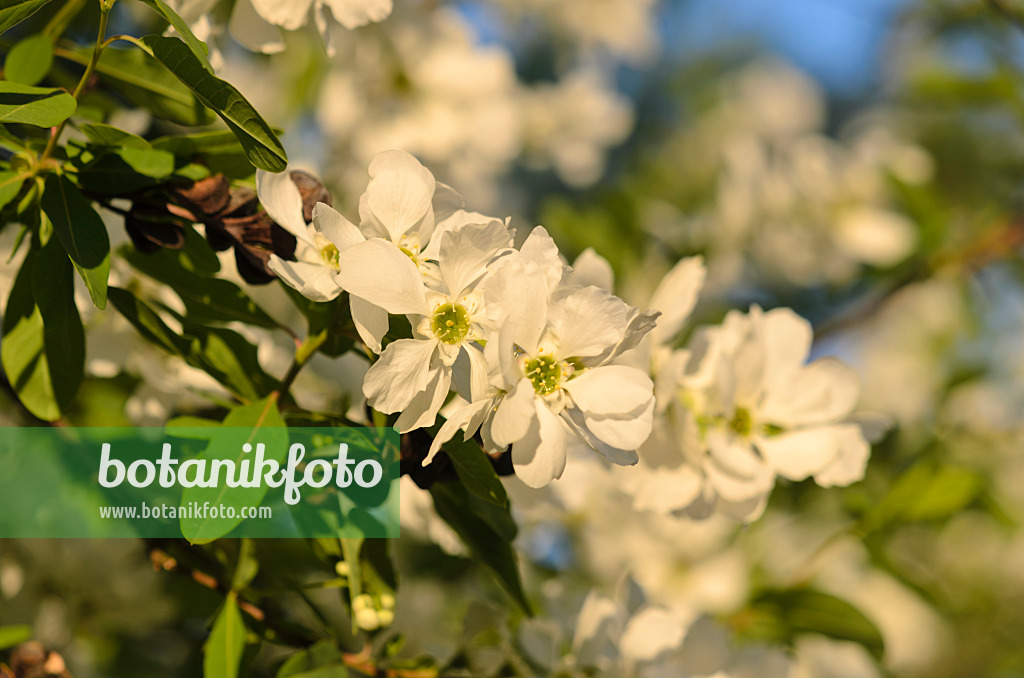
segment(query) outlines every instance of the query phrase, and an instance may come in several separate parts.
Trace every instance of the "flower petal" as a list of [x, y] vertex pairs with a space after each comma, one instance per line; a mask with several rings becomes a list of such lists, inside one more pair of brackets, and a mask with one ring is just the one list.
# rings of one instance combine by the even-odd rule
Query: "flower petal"
[[870, 445], [863, 435], [860, 426], [850, 424], [837, 427], [836, 436], [838, 443], [837, 453], [832, 462], [813, 475], [817, 484], [824, 487], [841, 486], [846, 486], [863, 478], [870, 453]]
[[793, 431], [771, 436], [759, 436], [754, 439], [755, 446], [765, 460], [778, 474], [790, 479], [798, 481], [822, 470], [835, 460], [839, 450], [839, 434], [842, 427], [828, 426]]
[[452, 413], [450, 417], [445, 420], [431, 444], [428, 454], [422, 463], [423, 467], [429, 465], [444, 444], [453, 438], [460, 429], [466, 429], [467, 437], [470, 433], [471, 422], [483, 411], [491, 406], [491, 400], [481, 400], [473, 403], [469, 403]]
[[389, 233], [392, 241], [396, 243], [425, 217], [430, 209], [435, 187], [434, 177], [415, 157], [403, 151], [386, 151], [376, 155], [371, 162], [369, 168], [370, 181], [366, 190], [366, 206]]
[[508, 251], [512, 244], [510, 235], [506, 226], [501, 221], [493, 221], [483, 224], [468, 224], [442, 234], [440, 247], [439, 268], [450, 295], [456, 299], [460, 297], [486, 273], [488, 264], [502, 253]]
[[299, 240], [315, 246], [310, 230], [303, 217], [303, 201], [298, 188], [291, 179], [288, 171], [277, 174], [270, 173], [262, 170], [257, 170], [256, 175], [257, 194], [261, 204], [272, 219]]
[[325, 203], [317, 203], [313, 209], [313, 224], [316, 230], [323, 234], [339, 251], [343, 251], [366, 240], [361, 231], [345, 217]]
[[392, 342], [386, 347], [377, 361], [369, 369], [363, 384], [363, 391], [372, 407], [384, 413], [393, 413], [404, 409], [414, 397], [427, 387], [440, 364], [433, 359], [437, 342], [429, 340], [403, 339]]
[[787, 379], [775, 382], [758, 409], [758, 417], [768, 422], [787, 428], [835, 422], [849, 414], [856, 404], [859, 393], [859, 383], [856, 371], [834, 358], [823, 358], [790, 374]]
[[533, 399], [536, 413], [526, 434], [512, 445], [512, 459], [515, 473], [527, 486], [538, 488], [561, 476], [566, 462], [566, 437], [562, 422], [539, 399]]
[[652, 332], [654, 341], [660, 344], [666, 343], [678, 334], [697, 302], [699, 293], [703, 286], [706, 275], [706, 270], [702, 257], [691, 257], [681, 261], [666, 274], [652, 296], [648, 307], [663, 313], [657, 322], [657, 326]]
[[350, 307], [352, 319], [358, 334], [369, 349], [378, 355], [381, 351], [381, 342], [383, 337], [389, 329], [389, 320], [387, 311], [359, 297], [350, 294]]
[[614, 272], [609, 262], [592, 248], [586, 248], [575, 260], [572, 265], [572, 270], [567, 276], [566, 284], [577, 285], [582, 287], [593, 286], [611, 292], [614, 288]]
[[288, 30], [296, 30], [307, 22], [310, 8], [314, 0], [252, 0], [253, 7], [264, 20]]
[[261, 17], [254, 8], [251, 0], [236, 0], [229, 22], [228, 29], [231, 34], [238, 42], [251, 51], [266, 54], [273, 54], [281, 52], [285, 47], [279, 28]]
[[384, 309], [393, 314], [424, 314], [428, 312], [422, 279], [415, 264], [391, 242], [375, 238], [350, 247], [339, 253], [339, 264], [338, 283], [348, 292]]
[[523, 438], [533, 422], [535, 409], [534, 405], [535, 393], [532, 385], [528, 379], [522, 378], [499, 403], [491, 424], [491, 436], [495, 443], [503, 448]]
[[414, 396], [395, 422], [395, 426], [401, 434], [415, 429], [432, 426], [442, 405], [450, 390], [451, 374], [448, 369], [434, 369], [432, 373], [432, 377], [425, 388]]
[[330, 268], [323, 265], [289, 261], [283, 259], [272, 253], [268, 262], [268, 267], [283, 281], [309, 299], [319, 302], [325, 302], [336, 298], [342, 291], [335, 279], [335, 272]]
[[330, 7], [333, 17], [346, 28], [354, 29], [372, 22], [378, 22], [387, 18], [392, 13], [392, 0], [321, 0]]

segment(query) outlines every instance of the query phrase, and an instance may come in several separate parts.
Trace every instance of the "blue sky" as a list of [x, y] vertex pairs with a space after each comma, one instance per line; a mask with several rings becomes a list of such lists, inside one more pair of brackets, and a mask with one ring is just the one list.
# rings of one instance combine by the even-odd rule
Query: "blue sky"
[[908, 0], [669, 0], [663, 8], [661, 30], [666, 48], [681, 56], [699, 53], [723, 42], [734, 44], [748, 42], [780, 54], [815, 76], [828, 88], [836, 93], [849, 95], [862, 93], [875, 82], [881, 69], [886, 36], [900, 10], [909, 4]]

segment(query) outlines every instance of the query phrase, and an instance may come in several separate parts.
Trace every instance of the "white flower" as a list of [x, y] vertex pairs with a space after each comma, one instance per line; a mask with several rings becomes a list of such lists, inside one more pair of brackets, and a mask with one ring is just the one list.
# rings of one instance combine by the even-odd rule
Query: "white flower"
[[542, 227], [535, 228], [519, 252], [500, 260], [487, 281], [484, 294], [496, 330], [488, 337], [485, 352], [490, 372], [488, 384], [474, 379], [465, 395], [471, 403], [452, 414], [435, 439], [427, 464], [438, 448], [460, 428], [465, 428], [468, 436], [480, 429], [486, 447], [495, 451], [511, 446], [515, 472], [528, 486], [541, 487], [561, 475], [566, 459], [567, 434], [573, 434], [617, 464], [636, 464], [636, 450], [650, 433], [654, 402], [651, 381], [640, 369], [610, 363], [622, 353], [632, 348], [650, 331], [657, 314], [643, 314], [600, 288], [560, 285], [563, 267], [553, 241]]
[[318, 29], [329, 51], [331, 50], [327, 14], [328, 9], [335, 20], [348, 29], [354, 29], [369, 23], [382, 21], [390, 15], [393, 7], [392, 0], [239, 0], [239, 4], [246, 4], [250, 3], [255, 12], [263, 21], [286, 30], [295, 30], [307, 24], [312, 11]]
[[673, 511], [685, 510], [694, 517], [718, 510], [748, 520], [760, 514], [777, 475], [796, 481], [812, 476], [822, 486], [846, 485], [862, 477], [870, 448], [858, 425], [845, 422], [858, 398], [857, 374], [836, 359], [824, 358], [805, 365], [811, 347], [812, 333], [809, 323], [786, 308], [765, 312], [754, 306], [748, 315], [732, 311], [721, 325], [698, 333], [688, 351], [679, 351], [666, 361], [659, 376], [658, 393], [670, 423], [659, 446], [644, 448], [644, 462], [654, 470], [634, 486], [639, 507]]
[[345, 285], [391, 312], [408, 314], [413, 330], [413, 338], [394, 341], [385, 348], [379, 359], [370, 369], [364, 383], [364, 392], [373, 408], [386, 413], [403, 412], [395, 425], [403, 432], [432, 424], [451, 387], [453, 367], [461, 357], [470, 372], [480, 372], [479, 378], [487, 378], [482, 355], [474, 343], [483, 339], [487, 324], [482, 286], [491, 262], [511, 250], [512, 238], [507, 225], [497, 220], [482, 224], [464, 224], [440, 234], [437, 263], [414, 259], [388, 241], [376, 238], [343, 257]]

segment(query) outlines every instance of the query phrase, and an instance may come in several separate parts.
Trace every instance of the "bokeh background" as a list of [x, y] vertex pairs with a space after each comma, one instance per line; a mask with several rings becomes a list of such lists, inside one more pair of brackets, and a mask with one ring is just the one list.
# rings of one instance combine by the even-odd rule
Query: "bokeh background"
[[[563, 672], [577, 612], [591, 588], [628, 598], [631, 586], [689, 619], [712, 617], [739, 648], [766, 642], [792, 657], [799, 678], [1010, 678], [1024, 675], [1024, 282], [1021, 182], [1024, 177], [1024, 4], [1010, 0], [487, 0], [456, 2], [399, 0], [390, 19], [351, 32], [335, 25], [330, 58], [311, 27], [285, 36], [285, 51], [268, 57], [245, 49], [226, 26], [231, 2], [216, 5], [209, 40], [219, 72], [281, 130], [293, 164], [322, 177], [340, 209], [354, 214], [370, 157], [390, 147], [411, 151], [478, 210], [510, 216], [522, 232], [544, 223], [571, 260], [591, 247], [612, 264], [618, 294], [641, 305], [664, 273], [683, 256], [703, 255], [710, 273], [695, 322], [717, 322], [731, 308], [790, 306], [815, 325], [817, 354], [838, 354], [861, 374], [860, 411], [879, 433], [864, 481], [844, 489], [780, 482], [763, 517], [747, 527], [721, 517], [695, 522], [634, 513], [616, 480], [598, 463], [575, 459], [563, 479], [539, 492], [508, 481], [521, 531], [516, 543], [540, 621], [520, 620], [414, 487], [406, 491], [395, 632], [405, 634], [405, 653], [431, 652], [469, 675], [486, 675], [512, 647], [530, 676]], [[219, 598], [187, 577], [153, 569], [142, 542], [0, 541], [0, 625], [31, 624], [34, 637], [61, 652], [76, 676], [199, 676], [202, 643]], [[93, 311], [83, 290], [81, 306], [90, 335], [87, 380], [69, 424], [155, 425], [176, 414], [216, 412], [217, 383], [146, 346], [121, 319]], [[308, 407], [360, 415], [361, 361], [318, 358], [294, 388]], [[262, 567], [301, 580], [316, 569], [288, 544], [260, 544]], [[268, 372], [284, 371], [291, 356], [288, 339], [246, 328]], [[854, 607], [808, 620], [793, 592], [807, 584]], [[116, 30], [144, 32], [151, 16], [125, 0], [115, 8]], [[22, 426], [30, 421], [7, 389], [0, 391], [0, 424]], [[163, 125], [137, 111], [117, 113], [116, 123], [143, 134]], [[290, 313], [280, 286], [250, 290], [274, 314]], [[153, 283], [116, 261], [112, 279], [143, 287]], [[0, 264], [0, 298], [6, 298], [19, 260]], [[280, 655], [265, 649], [253, 675], [272, 675]], [[87, 10], [72, 29], [86, 43], [96, 30]], [[112, 239], [125, 241], [119, 219], [109, 214]], [[0, 249], [10, 251], [16, 229], [3, 228]]]

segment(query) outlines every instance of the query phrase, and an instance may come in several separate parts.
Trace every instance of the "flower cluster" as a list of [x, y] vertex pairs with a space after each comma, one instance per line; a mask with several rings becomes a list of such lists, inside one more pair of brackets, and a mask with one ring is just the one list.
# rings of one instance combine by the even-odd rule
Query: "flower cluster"
[[[354, 326], [368, 348], [379, 356], [367, 373], [362, 387], [369, 404], [380, 412], [399, 413], [395, 426], [402, 432], [432, 426], [452, 390], [462, 399], [439, 430], [425, 465], [460, 428], [468, 437], [479, 432], [488, 451], [510, 449], [517, 475], [530, 486], [541, 486], [562, 475], [570, 439], [579, 440], [618, 464], [636, 464], [637, 450], [651, 432], [654, 407], [653, 382], [642, 370], [615, 362], [653, 329], [657, 312], [644, 313], [597, 286], [586, 285], [564, 263], [555, 244], [543, 227], [535, 227], [518, 250], [507, 222], [464, 210], [461, 198], [406, 152], [390, 151], [377, 155], [369, 166], [370, 183], [360, 200], [358, 226], [324, 203], [315, 206], [310, 225], [303, 220], [301, 195], [286, 175], [258, 174], [259, 197], [270, 215], [298, 239], [295, 262], [273, 256], [269, 265], [284, 281], [314, 301], [328, 301], [347, 291]], [[384, 343], [392, 315], [406, 317], [412, 336]]]
[[[398, 415], [395, 426], [403, 432], [431, 426], [454, 392], [424, 465], [461, 429], [467, 438], [478, 433], [486, 451], [497, 452], [510, 448], [517, 477], [537, 488], [562, 475], [571, 441], [579, 441], [620, 466], [642, 464], [622, 482], [634, 495], [637, 508], [702, 517], [716, 511], [747, 520], [761, 513], [777, 476], [799, 481], [812, 476], [820, 485], [848, 484], [862, 476], [870, 449], [858, 425], [846, 421], [856, 403], [859, 388], [854, 371], [830, 357], [806, 364], [812, 341], [811, 325], [788, 309], [729, 313], [721, 325], [698, 329], [684, 349], [672, 347], [697, 301], [706, 273], [701, 259], [685, 259], [665, 276], [645, 313], [613, 295], [609, 264], [589, 250], [570, 268], [544, 227], [536, 227], [517, 250], [509, 222], [465, 210], [462, 199], [407, 152], [391, 151], [377, 155], [369, 166], [370, 181], [360, 200], [358, 226], [324, 203], [317, 204], [307, 225], [300, 193], [287, 175], [258, 174], [258, 192], [268, 214], [298, 239], [295, 262], [272, 256], [269, 265], [284, 281], [314, 301], [329, 301], [347, 291], [354, 328], [376, 358], [362, 382], [367, 402], [378, 411]], [[392, 315], [406, 317], [412, 334], [384, 343]]]

